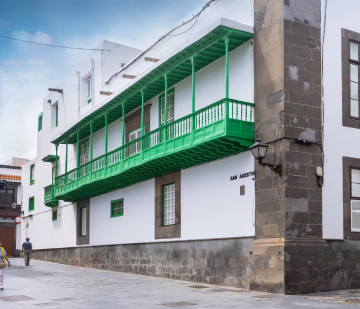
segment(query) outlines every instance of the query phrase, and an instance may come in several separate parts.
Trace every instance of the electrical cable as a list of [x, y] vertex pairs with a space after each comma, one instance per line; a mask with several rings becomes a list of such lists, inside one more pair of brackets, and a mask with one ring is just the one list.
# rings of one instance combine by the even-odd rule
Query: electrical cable
[[99, 49], [95, 49], [76, 47], [71, 47], [60, 45], [55, 45], [51, 44], [41, 43], [25, 40], [15, 38], [6, 36], [0, 35], [0, 38], [8, 39], [10, 40], [14, 40], [22, 42], [28, 43], [45, 46], [60, 48], [70, 49], [81, 50], [98, 51], [109, 51], [111, 50]]
[[[188, 31], [195, 25], [199, 17], [203, 12], [205, 9], [209, 7], [212, 2], [217, 1], [215, 0], [209, 0], [203, 7], [199, 12], [190, 19], [184, 22], [180, 25], [174, 28], [164, 35], [160, 37], [157, 41], [144, 51], [128, 64], [124, 66], [121, 70], [111, 76], [105, 83], [105, 86], [109, 84], [111, 80], [117, 76], [126, 69], [132, 64], [139, 59], [146, 53], [160, 42], [165, 38], [171, 34], [173, 32], [179, 28], [189, 23], [195, 19], [196, 19], [195, 23], [187, 30], [182, 33], [176, 35], [180, 35], [187, 32]], [[175, 35], [170, 35], [173, 36], [177, 36]]]

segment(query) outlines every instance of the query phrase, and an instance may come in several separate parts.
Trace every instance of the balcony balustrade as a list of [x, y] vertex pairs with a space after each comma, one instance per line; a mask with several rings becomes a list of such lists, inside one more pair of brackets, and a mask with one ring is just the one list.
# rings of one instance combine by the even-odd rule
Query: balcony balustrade
[[55, 189], [54, 185], [50, 185], [44, 188], [44, 204], [49, 207], [58, 206], [58, 201], [54, 196]]
[[20, 205], [16, 206], [16, 209], [14, 210], [11, 205], [0, 205], [0, 218], [12, 218], [12, 219], [18, 216], [20, 216], [21, 208], [21, 206]]
[[254, 141], [254, 104], [230, 99], [223, 99], [204, 108], [161, 127], [108, 153], [94, 159], [56, 178], [55, 187], [49, 186], [45, 188], [45, 200], [50, 201], [64, 200], [71, 202], [99, 195], [116, 189], [121, 188], [176, 170], [186, 168], [228, 156], [246, 150]]

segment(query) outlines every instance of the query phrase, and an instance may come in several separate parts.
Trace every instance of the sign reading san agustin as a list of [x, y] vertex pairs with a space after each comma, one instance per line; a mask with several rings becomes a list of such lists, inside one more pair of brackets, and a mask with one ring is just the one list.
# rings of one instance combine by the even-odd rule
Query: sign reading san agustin
[[248, 177], [253, 176], [255, 175], [255, 171], [250, 172], [241, 174], [238, 176], [239, 175], [230, 176], [230, 180], [233, 181], [231, 180], [235, 180], [239, 178], [239, 179]]

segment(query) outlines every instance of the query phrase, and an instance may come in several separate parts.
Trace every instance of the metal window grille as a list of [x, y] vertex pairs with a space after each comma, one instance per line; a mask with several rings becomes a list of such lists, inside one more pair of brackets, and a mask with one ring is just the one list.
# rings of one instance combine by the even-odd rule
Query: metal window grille
[[124, 209], [124, 205], [123, 200], [119, 200], [117, 201], [112, 201], [112, 205], [111, 203], [112, 209], [112, 213], [111, 211], [112, 217], [118, 216], [122, 216], [123, 214]]
[[360, 53], [359, 43], [351, 42], [350, 43], [350, 60], [349, 58], [350, 64], [350, 116], [353, 117], [359, 118], [359, 77], [360, 69], [359, 71], [360, 61]]
[[82, 208], [81, 209], [81, 236], [86, 236], [87, 224], [87, 209], [88, 208], [84, 207]]
[[164, 186], [164, 225], [174, 225], [175, 223], [175, 184], [171, 184], [171, 185]]

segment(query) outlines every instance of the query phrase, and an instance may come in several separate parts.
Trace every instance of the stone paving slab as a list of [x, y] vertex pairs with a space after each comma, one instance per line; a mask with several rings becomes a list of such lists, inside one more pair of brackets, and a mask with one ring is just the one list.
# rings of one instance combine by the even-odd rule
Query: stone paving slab
[[[344, 303], [346, 297], [360, 298], [355, 292], [351, 294], [343, 291], [328, 293], [322, 293], [300, 296], [287, 296], [270, 294], [239, 289], [187, 282], [116, 272], [83, 268], [41, 261], [31, 261], [31, 266], [25, 267], [22, 259], [11, 259], [13, 267], [5, 269], [4, 282], [5, 289], [0, 292], [0, 309], [41, 308], [76, 309], [148, 308], [153, 309], [182, 308], [189, 309], [212, 308], [220, 309], [235, 308], [289, 308], [293, 309], [304, 308], [349, 308], [349, 304]], [[14, 298], [24, 296], [22, 301], [2, 301], [1, 297]], [[339, 298], [333, 301], [329, 299], [335, 295]], [[194, 288], [194, 286], [201, 286], [201, 288]]]

